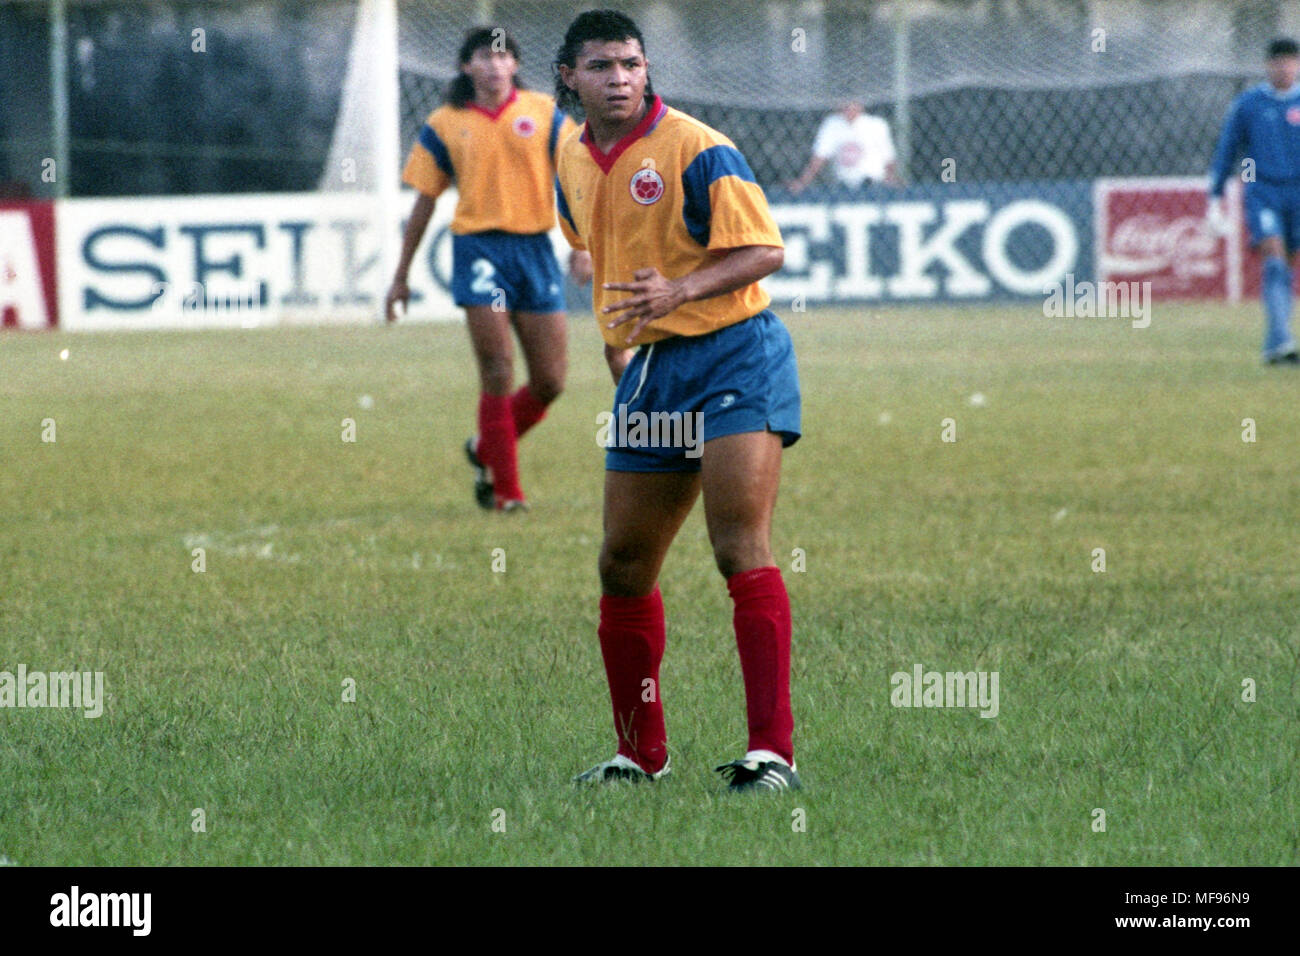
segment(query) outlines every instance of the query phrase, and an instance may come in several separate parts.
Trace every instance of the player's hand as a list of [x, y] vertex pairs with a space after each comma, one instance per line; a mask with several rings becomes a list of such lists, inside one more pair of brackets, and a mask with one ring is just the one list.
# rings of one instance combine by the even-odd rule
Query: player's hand
[[591, 281], [593, 276], [593, 267], [590, 252], [579, 250], [573, 250], [570, 255], [569, 262], [569, 271], [572, 278], [578, 285], [584, 285]]
[[1215, 235], [1224, 236], [1228, 234], [1230, 227], [1224, 208], [1222, 200], [1211, 197], [1207, 200], [1206, 223], [1210, 231]]
[[668, 314], [687, 300], [680, 280], [667, 279], [654, 267], [636, 270], [631, 283], [604, 283], [603, 290], [631, 292], [632, 296], [607, 306], [602, 311], [602, 315], [615, 314], [614, 318], [606, 324], [606, 328], [615, 328], [628, 322], [634, 323], [626, 340], [630, 344], [649, 323]]
[[387, 322], [394, 322], [397, 318], [396, 305], [400, 302], [402, 306], [402, 313], [405, 314], [409, 305], [410, 291], [406, 281], [399, 278], [395, 278], [387, 293], [385, 300], [385, 317]]

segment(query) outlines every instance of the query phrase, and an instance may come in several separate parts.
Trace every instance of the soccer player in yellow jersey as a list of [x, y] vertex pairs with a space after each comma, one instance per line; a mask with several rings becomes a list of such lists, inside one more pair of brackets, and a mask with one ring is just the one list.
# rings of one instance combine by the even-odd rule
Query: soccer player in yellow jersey
[[800, 436], [800, 399], [792, 341], [757, 281], [782, 266], [783, 243], [764, 196], [743, 156], [725, 136], [663, 103], [651, 87], [642, 35], [633, 21], [614, 10], [584, 12], [571, 23], [555, 62], [558, 102], [580, 101], [587, 118], [582, 133], [560, 144], [556, 184], [561, 228], [575, 249], [591, 251], [596, 283], [595, 306], [616, 391], [608, 428], [598, 635], [614, 710], [617, 755], [576, 777], [581, 782], [658, 780], [669, 768], [659, 673], [666, 628], [657, 577], [671, 543], [701, 491], [714, 558], [734, 602], [733, 622], [746, 692], [748, 753], [717, 768], [734, 791], [797, 789], [789, 686], [791, 623], [788, 595], [768, 542], [783, 450]]
[[[407, 224], [398, 268], [386, 299], [386, 317], [392, 322], [396, 304], [409, 302], [408, 274], [411, 261], [424, 233], [439, 195], [454, 182], [460, 194], [451, 226], [453, 249], [452, 295], [456, 304], [464, 307], [481, 383], [477, 436], [466, 441], [465, 452], [475, 472], [475, 497], [481, 508], [514, 511], [526, 507], [518, 473], [516, 442], [544, 415], [565, 384], [567, 331], [561, 273], [547, 234], [555, 226], [554, 161], [560, 140], [576, 128], [547, 94], [522, 89], [517, 76], [521, 56], [513, 38], [500, 28], [481, 27], [468, 32], [458, 54], [460, 74], [452, 83], [446, 103], [430, 115], [410, 153], [402, 179], [420, 192]], [[529, 381], [512, 393], [513, 365], [511, 325], [522, 345]], [[570, 270], [580, 283], [590, 277], [589, 256], [577, 252], [570, 259]]]

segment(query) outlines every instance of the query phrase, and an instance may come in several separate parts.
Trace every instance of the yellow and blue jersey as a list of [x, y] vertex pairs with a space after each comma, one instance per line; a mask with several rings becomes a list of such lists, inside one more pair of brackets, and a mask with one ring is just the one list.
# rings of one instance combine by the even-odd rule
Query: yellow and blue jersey
[[[784, 246], [764, 195], [744, 157], [726, 136], [684, 113], [666, 106], [656, 95], [641, 123], [606, 154], [597, 149], [588, 130], [562, 140], [557, 160], [556, 191], [561, 229], [574, 248], [590, 250], [593, 265], [596, 315], [605, 306], [629, 297], [627, 292], [603, 290], [603, 283], [632, 281], [635, 270], [653, 266], [671, 280], [693, 272], [724, 250], [751, 245]], [[631, 344], [648, 344], [674, 335], [701, 336], [757, 315], [767, 307], [771, 299], [756, 282], [731, 292], [684, 305], [648, 325]], [[626, 348], [627, 328], [607, 329], [601, 321], [602, 334], [609, 344]]]
[[555, 200], [553, 186], [555, 161], [560, 141], [577, 127], [558, 107], [551, 97], [535, 91], [513, 90], [508, 100], [494, 113], [472, 103], [459, 109], [447, 103], [431, 113], [410, 152], [402, 181], [435, 199], [455, 181], [460, 195], [450, 229], [457, 236], [494, 230], [526, 235], [547, 232], [555, 226]]

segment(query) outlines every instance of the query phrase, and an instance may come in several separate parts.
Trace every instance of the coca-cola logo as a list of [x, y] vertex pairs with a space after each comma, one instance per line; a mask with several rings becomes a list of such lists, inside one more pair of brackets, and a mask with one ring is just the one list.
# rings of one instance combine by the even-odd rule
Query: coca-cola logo
[[1107, 240], [1105, 268], [1109, 274], [1149, 273], [1170, 270], [1180, 278], [1216, 275], [1222, 267], [1217, 253], [1220, 238], [1209, 229], [1204, 219], [1198, 216], [1184, 216], [1170, 219], [1155, 213], [1140, 213], [1118, 221]]

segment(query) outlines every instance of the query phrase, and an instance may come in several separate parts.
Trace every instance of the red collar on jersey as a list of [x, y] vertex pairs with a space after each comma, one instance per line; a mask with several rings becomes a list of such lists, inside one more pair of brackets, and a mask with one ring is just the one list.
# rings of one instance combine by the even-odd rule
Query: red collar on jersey
[[517, 100], [517, 88], [512, 86], [510, 94], [506, 100], [494, 111], [489, 110], [472, 101], [467, 104], [469, 109], [474, 110], [486, 116], [493, 121], [499, 118], [505, 110]]
[[616, 143], [606, 155], [595, 144], [590, 134], [589, 123], [585, 124], [580, 139], [587, 147], [591, 156], [601, 170], [608, 174], [618, 159], [635, 141], [651, 132], [667, 112], [667, 107], [656, 94], [640, 124]]

